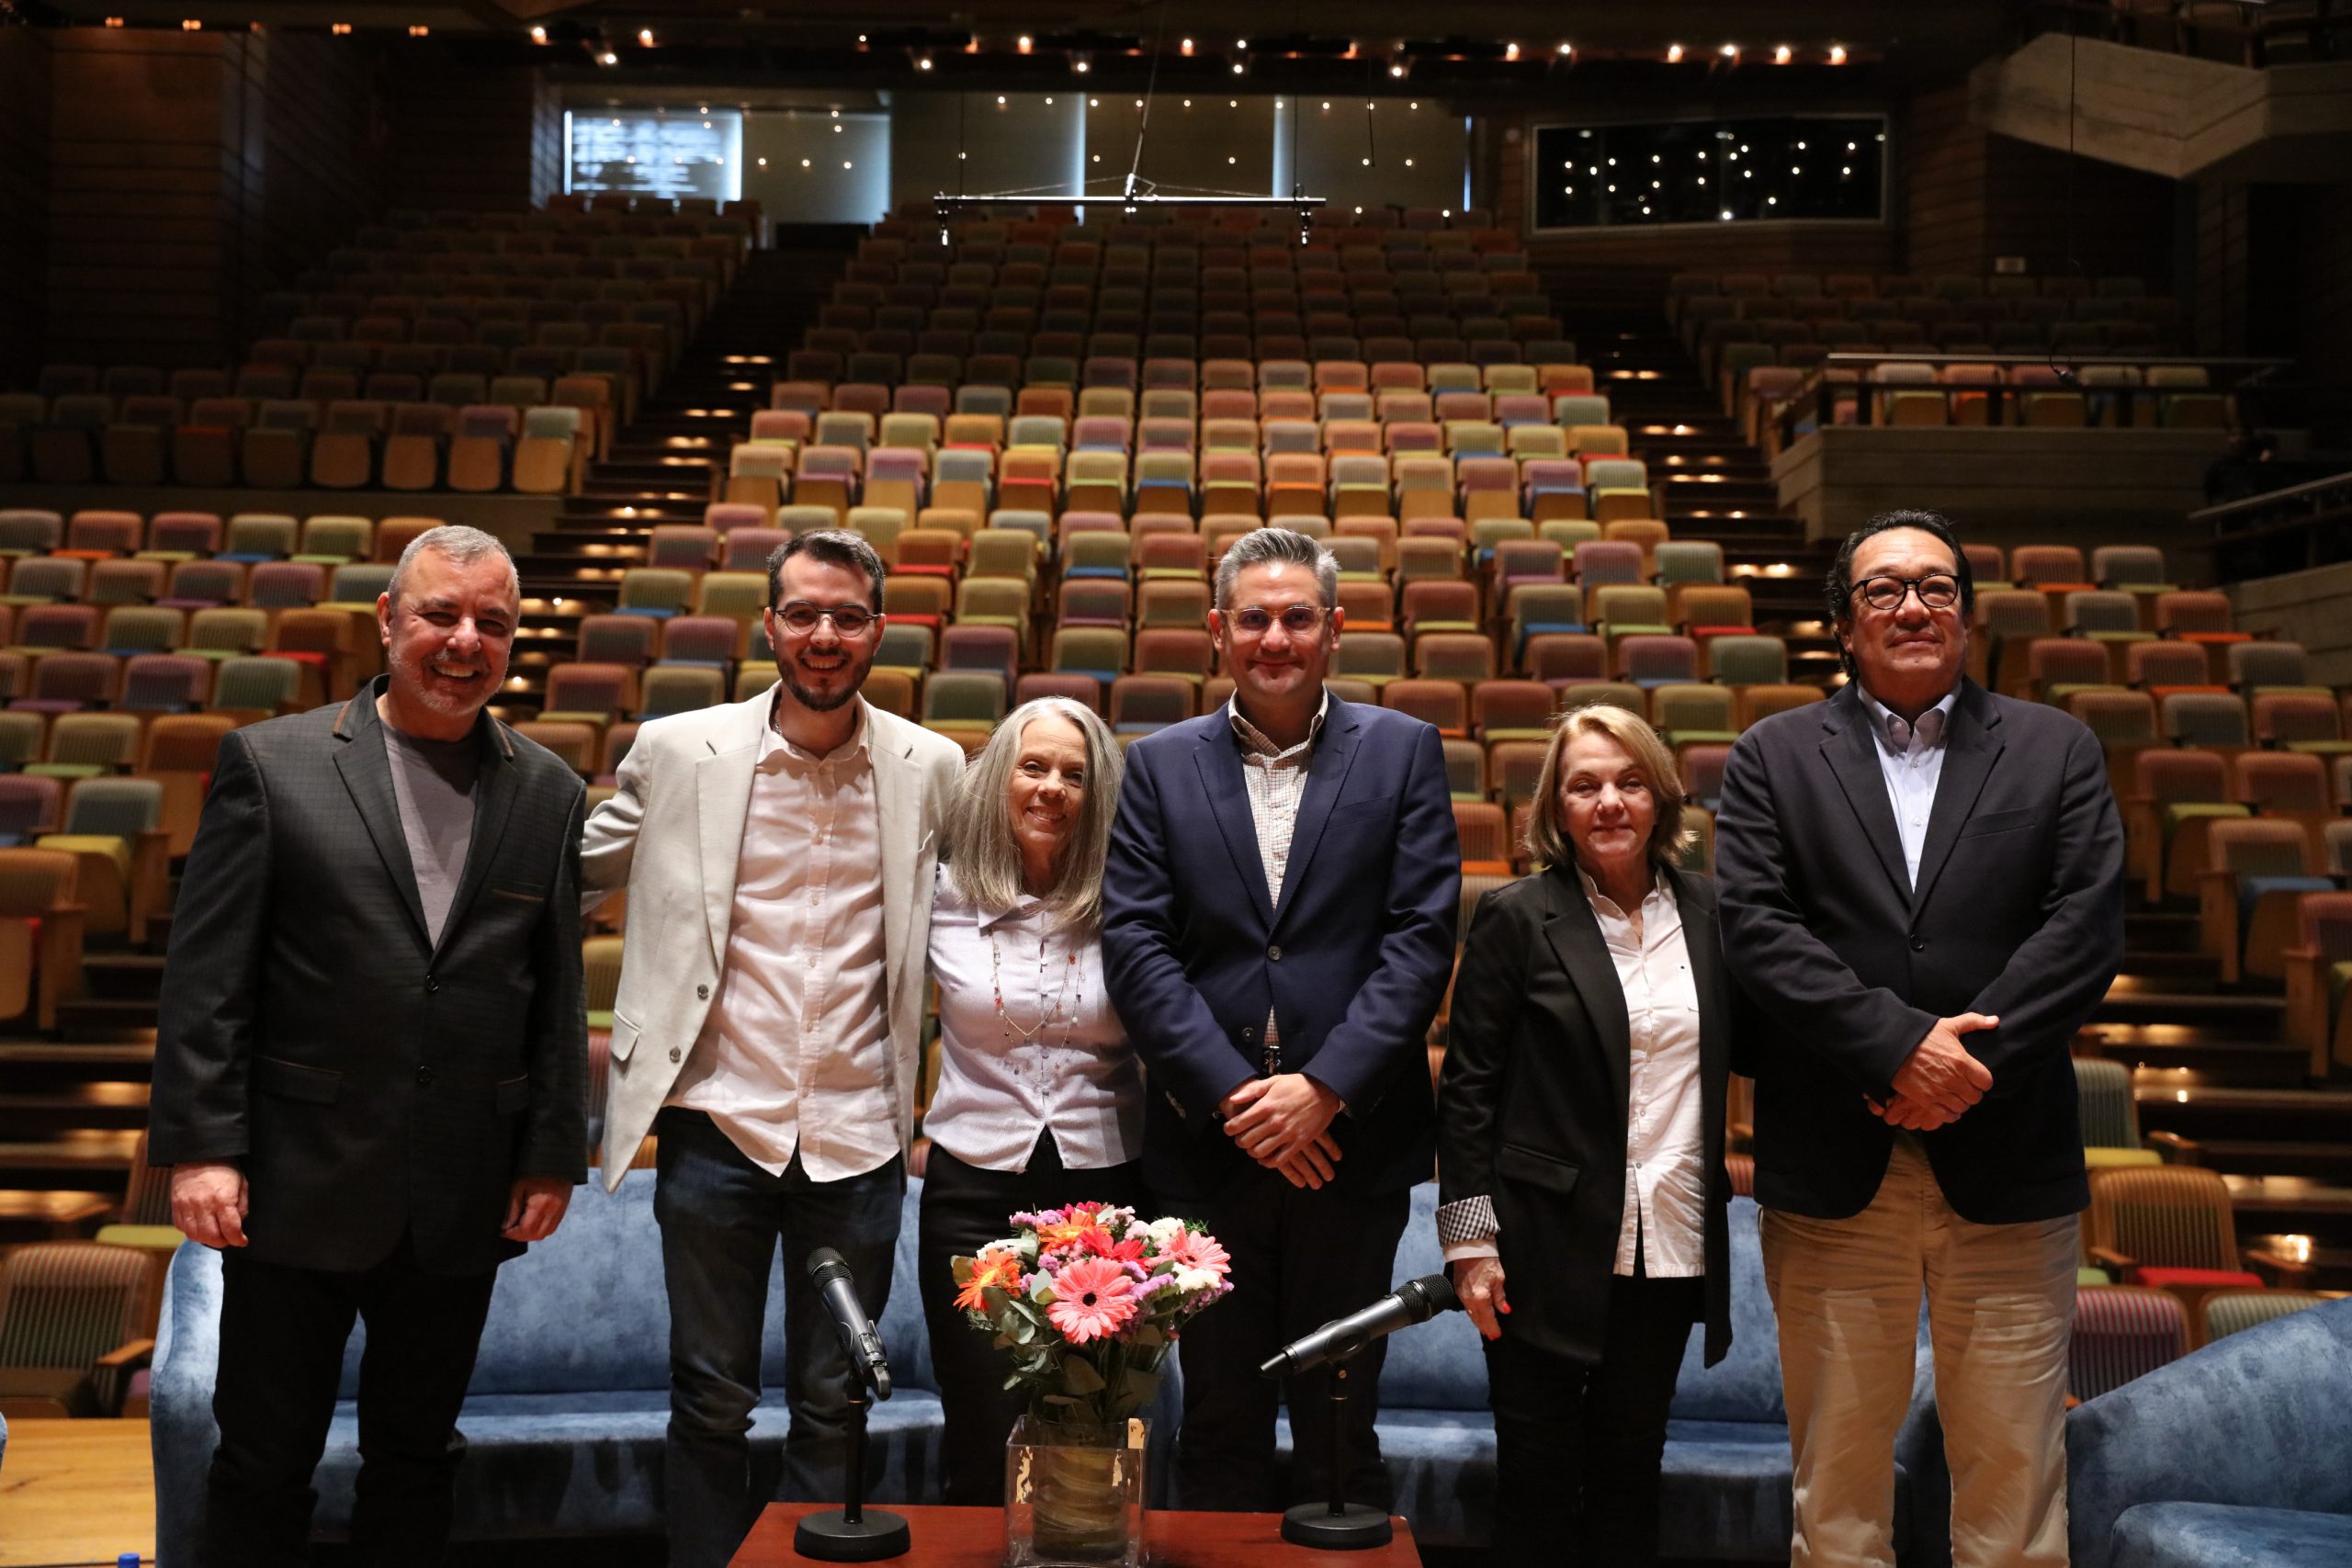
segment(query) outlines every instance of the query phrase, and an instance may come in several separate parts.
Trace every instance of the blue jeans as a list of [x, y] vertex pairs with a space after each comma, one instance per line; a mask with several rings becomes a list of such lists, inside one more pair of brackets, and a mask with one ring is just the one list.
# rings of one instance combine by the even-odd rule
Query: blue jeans
[[[906, 1179], [901, 1157], [855, 1178], [823, 1183], [808, 1179], [797, 1156], [779, 1177], [753, 1165], [705, 1114], [671, 1107], [659, 1113], [656, 1204], [671, 1315], [672, 1412], [665, 1446], [666, 1509], [673, 1568], [724, 1568], [769, 1498], [838, 1500], [844, 1487], [850, 1367], [823, 1303], [808, 1282], [805, 1264], [811, 1250], [831, 1246], [848, 1262], [868, 1316], [878, 1322], [888, 1297]], [[790, 1416], [781, 1477], [755, 1472], [749, 1437], [761, 1393], [761, 1345], [770, 1275], [780, 1236], [785, 1249], [784, 1391]]]

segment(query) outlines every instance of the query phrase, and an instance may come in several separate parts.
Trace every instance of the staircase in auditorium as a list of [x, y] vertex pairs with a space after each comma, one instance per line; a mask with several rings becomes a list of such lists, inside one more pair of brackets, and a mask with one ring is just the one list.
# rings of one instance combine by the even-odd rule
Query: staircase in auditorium
[[752, 412], [766, 405], [769, 385], [854, 249], [855, 230], [778, 226], [771, 247], [751, 252], [729, 291], [634, 422], [616, 434], [611, 457], [591, 465], [579, 494], [568, 497], [553, 528], [535, 534], [530, 550], [517, 560], [525, 596], [523, 634], [517, 640], [511, 672], [518, 681], [498, 707], [511, 720], [537, 714], [547, 667], [571, 658], [580, 616], [611, 607], [625, 567], [640, 562], [652, 528], [662, 524], [701, 524], [734, 442], [747, 434]]

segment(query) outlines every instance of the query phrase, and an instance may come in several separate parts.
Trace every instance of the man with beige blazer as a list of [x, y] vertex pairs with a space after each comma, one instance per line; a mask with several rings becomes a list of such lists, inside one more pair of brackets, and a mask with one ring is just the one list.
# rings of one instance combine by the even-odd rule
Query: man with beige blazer
[[670, 1305], [673, 1405], [665, 1451], [667, 1517], [675, 1568], [719, 1568], [731, 1557], [778, 1481], [755, 1474], [748, 1437], [761, 1393], [761, 1338], [770, 1269], [784, 1245], [786, 1437], [782, 1496], [833, 1498], [842, 1488], [850, 1368], [803, 1266], [812, 1249], [831, 1246], [849, 1262], [868, 1316], [879, 1318], [888, 1294], [911, 1132], [937, 827], [964, 761], [956, 744], [870, 706], [857, 694], [880, 642], [883, 563], [860, 536], [825, 530], [799, 536], [770, 557], [766, 629], [780, 677], [770, 694], [646, 724], [619, 772], [617, 791], [585, 825], [582, 880], [593, 893], [628, 890], [623, 971], [615, 1005], [603, 1165], [607, 1189], [616, 1186], [647, 1134], [658, 1134], [656, 1205]]

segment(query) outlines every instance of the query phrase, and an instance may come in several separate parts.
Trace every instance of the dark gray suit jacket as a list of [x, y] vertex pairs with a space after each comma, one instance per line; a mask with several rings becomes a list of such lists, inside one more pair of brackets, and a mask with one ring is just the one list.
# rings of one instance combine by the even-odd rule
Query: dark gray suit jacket
[[559, 758], [485, 716], [470, 852], [439, 943], [429, 942], [375, 705], [381, 678], [350, 701], [227, 734], [176, 904], [161, 1005], [148, 1148], [153, 1164], [235, 1161], [248, 1176], [247, 1255], [254, 1260], [330, 1270], [364, 1269], [386, 1258], [408, 1230], [422, 1267], [441, 1274], [478, 1273], [523, 1250], [499, 1235], [512, 1181], [521, 1176], [584, 1179], [586, 1068], [577, 886], [583, 785]]
[[1988, 1097], [1951, 1125], [1922, 1136], [1943, 1196], [1962, 1217], [1983, 1224], [2046, 1220], [2079, 1211], [2088, 1202], [2069, 1043], [2104, 997], [2122, 954], [2122, 837], [2098, 742], [2080, 723], [2054, 708], [1996, 695], [1962, 679], [1913, 892], [1868, 713], [1850, 685], [1830, 701], [1767, 717], [1740, 737], [1726, 765], [1717, 821], [1716, 873], [1728, 966], [1764, 1017], [1746, 1033], [1756, 1077], [1757, 1198], [1767, 1206], [1828, 1220], [1855, 1215], [1873, 1199], [1889, 1160], [1893, 1132], [1865, 1108], [1864, 1094], [1883, 1100], [1894, 1074], [1939, 1018], [1972, 1011], [2000, 1017], [1999, 1027], [1962, 1037], [1995, 1077]]

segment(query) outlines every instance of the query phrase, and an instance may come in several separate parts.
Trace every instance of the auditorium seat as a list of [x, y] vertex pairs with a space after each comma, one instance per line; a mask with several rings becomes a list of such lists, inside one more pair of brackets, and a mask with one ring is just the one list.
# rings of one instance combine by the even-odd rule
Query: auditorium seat
[[2203, 1167], [2169, 1165], [2105, 1169], [2094, 1176], [2084, 1227], [2086, 1253], [2094, 1265], [2118, 1272], [2127, 1283], [2171, 1292], [2181, 1300], [2185, 1317], [2193, 1321], [2198, 1302], [2212, 1290], [2260, 1288], [2261, 1279], [2242, 1268], [2228, 1189], [2220, 1174]]
[[2076, 1290], [2068, 1362], [2067, 1393], [2074, 1403], [2091, 1400], [2182, 1358], [2188, 1350], [2188, 1320], [2180, 1300], [2165, 1291], [2132, 1286], [2090, 1285]]
[[110, 1416], [119, 1412], [132, 1375], [148, 1365], [154, 1341], [139, 1337], [141, 1322], [153, 1314], [149, 1261], [135, 1250], [80, 1241], [48, 1241], [22, 1245], [0, 1258], [0, 1401], [17, 1416]]
[[135, 946], [144, 943], [149, 919], [164, 908], [168, 895], [165, 840], [161, 825], [161, 788], [153, 781], [135, 778], [88, 778], [77, 784], [68, 797], [61, 832], [40, 838], [35, 847], [72, 853], [78, 863], [77, 888], [85, 911], [85, 931], [94, 935], [122, 934]]

